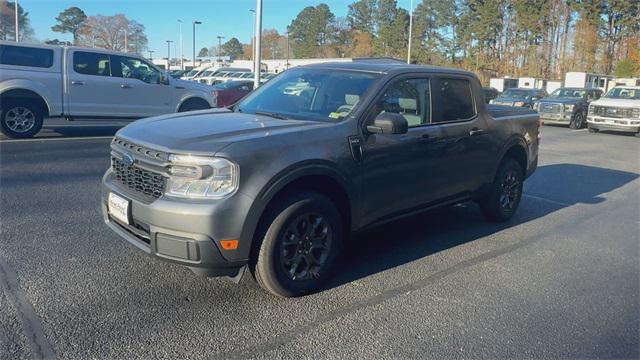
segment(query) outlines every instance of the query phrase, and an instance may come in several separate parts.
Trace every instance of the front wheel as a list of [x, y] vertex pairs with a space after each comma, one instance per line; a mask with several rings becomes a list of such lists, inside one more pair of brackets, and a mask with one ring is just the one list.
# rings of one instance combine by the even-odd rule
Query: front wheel
[[31, 101], [25, 100], [16, 100], [8, 99], [2, 105], [2, 111], [0, 119], [0, 127], [3, 134], [10, 138], [28, 138], [32, 137], [39, 132], [43, 124], [43, 115], [41, 109]]
[[501, 222], [509, 220], [514, 214], [518, 207], [522, 196], [524, 176], [524, 171], [518, 162], [510, 158], [505, 158], [499, 168], [489, 194], [480, 202], [480, 206], [485, 217], [492, 221]]
[[262, 288], [278, 296], [287, 297], [299, 296], [319, 290], [322, 284], [329, 278], [342, 242], [343, 230], [339, 212], [330, 200], [321, 194], [310, 192], [303, 192], [288, 196], [277, 203], [267, 215], [266, 221], [271, 222], [262, 241], [253, 270], [254, 277]]
[[586, 123], [584, 115], [582, 112], [577, 112], [574, 116], [572, 121], [570, 122], [569, 127], [572, 129], [581, 129], [585, 127]]

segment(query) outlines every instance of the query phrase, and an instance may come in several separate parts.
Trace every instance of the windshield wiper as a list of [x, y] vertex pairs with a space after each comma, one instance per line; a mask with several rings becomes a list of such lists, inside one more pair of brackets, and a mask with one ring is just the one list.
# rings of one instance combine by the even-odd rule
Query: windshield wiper
[[267, 116], [278, 119], [285, 120], [289, 120], [289, 118], [281, 114], [273, 112], [255, 111], [254, 115], [262, 115]]

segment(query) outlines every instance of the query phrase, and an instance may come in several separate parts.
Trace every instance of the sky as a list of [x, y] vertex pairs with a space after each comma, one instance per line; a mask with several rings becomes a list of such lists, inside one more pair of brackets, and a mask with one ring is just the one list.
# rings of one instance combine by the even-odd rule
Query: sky
[[[249, 43], [253, 29], [253, 15], [248, 9], [255, 9], [256, 0], [130, 0], [126, 1], [88, 0], [19, 0], [20, 5], [28, 12], [37, 39], [42, 40], [50, 39], [71, 40], [71, 35], [52, 32], [51, 27], [56, 23], [55, 19], [62, 10], [72, 6], [80, 7], [87, 15], [110, 15], [121, 13], [145, 26], [149, 42], [148, 47], [155, 52], [154, 57], [166, 56], [167, 50], [166, 40], [173, 40], [179, 50], [179, 19], [183, 19], [183, 39], [185, 56], [191, 59], [192, 49], [192, 20], [198, 20], [204, 23], [196, 29], [196, 50], [218, 44], [217, 36], [225, 36], [223, 42], [235, 36], [243, 43]], [[263, 29], [276, 29], [281, 33], [285, 32], [287, 26], [304, 7], [317, 5], [324, 2], [329, 5], [335, 16], [346, 16], [349, 4], [355, 0], [263, 0]], [[400, 7], [408, 8], [410, 0], [397, 0]], [[172, 58], [175, 51], [171, 48]]]

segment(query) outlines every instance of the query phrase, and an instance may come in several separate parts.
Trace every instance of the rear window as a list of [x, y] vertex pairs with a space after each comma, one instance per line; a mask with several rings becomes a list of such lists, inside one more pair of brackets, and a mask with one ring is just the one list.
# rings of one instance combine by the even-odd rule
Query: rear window
[[475, 114], [475, 108], [469, 80], [459, 79], [453, 79], [441, 78], [439, 84], [441, 101], [436, 105], [440, 106], [440, 111], [437, 112], [437, 116], [434, 118], [434, 122], [442, 122], [464, 120], [472, 118]]
[[6, 65], [12, 65], [33, 67], [48, 68], [52, 66], [54, 53], [52, 49], [46, 49], [20, 46], [0, 45], [0, 63]]
[[74, 53], [73, 58], [74, 71], [80, 74], [100, 76], [111, 76], [110, 60], [109, 55], [97, 53], [78, 51]]

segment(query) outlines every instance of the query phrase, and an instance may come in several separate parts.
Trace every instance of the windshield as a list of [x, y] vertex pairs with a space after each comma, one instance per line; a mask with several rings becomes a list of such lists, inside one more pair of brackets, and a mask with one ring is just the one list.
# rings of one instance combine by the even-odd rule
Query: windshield
[[213, 71], [211, 70], [206, 70], [208, 71], [204, 71], [202, 75], [200, 76], [205, 77], [206, 77], [212, 74]]
[[510, 89], [508, 89], [499, 97], [503, 98], [507, 98], [524, 99], [528, 98], [530, 96], [530, 92], [526, 90]]
[[235, 110], [248, 113], [265, 113], [274, 114], [291, 119], [325, 121], [338, 121], [349, 115], [370, 86], [379, 75], [375, 74], [344, 71], [331, 71], [320, 69], [294, 69], [287, 71], [259, 88], [236, 106]]
[[192, 70], [188, 72], [185, 76], [186, 77], [188, 77], [196, 75], [199, 71], [200, 70]]
[[562, 89], [557, 89], [551, 93], [549, 97], [556, 98], [576, 98], [576, 99], [585, 97], [586, 91], [581, 89], [561, 88]]
[[243, 85], [250, 85], [250, 86], [254, 85], [250, 82], [242, 81], [239, 82], [235, 81], [228, 81], [230, 82], [221, 83], [214, 86], [214, 88], [219, 90], [222, 89], [229, 89], [239, 87]]
[[625, 99], [640, 100], [640, 89], [625, 88], [617, 87], [607, 92], [604, 98]]

